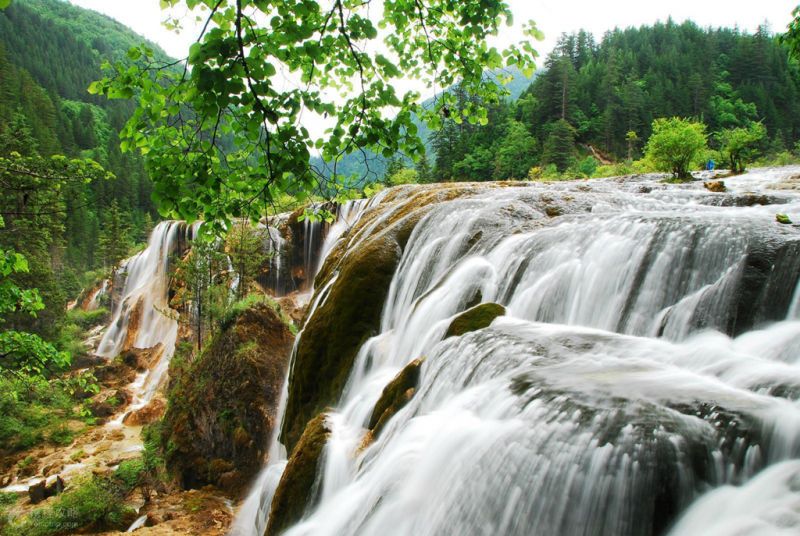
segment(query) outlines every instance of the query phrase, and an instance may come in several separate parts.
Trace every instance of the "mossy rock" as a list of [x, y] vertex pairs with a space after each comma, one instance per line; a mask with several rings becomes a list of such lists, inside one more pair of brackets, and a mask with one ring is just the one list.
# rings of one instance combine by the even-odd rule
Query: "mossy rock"
[[388, 421], [409, 402], [415, 393], [419, 382], [420, 373], [424, 358], [418, 358], [407, 365], [384, 389], [372, 412], [368, 426], [371, 432], [371, 439], [377, 437]]
[[506, 315], [506, 310], [504, 306], [494, 303], [482, 303], [471, 308], [458, 315], [451, 323], [446, 333], [446, 337], [458, 336], [487, 327], [498, 317]]
[[184, 488], [197, 488], [207, 484], [226, 485], [231, 479], [222, 480], [222, 476], [233, 471], [243, 476], [236, 483], [242, 487], [259, 470], [268, 449], [293, 341], [293, 335], [273, 306], [263, 301], [256, 301], [233, 316], [227, 326], [220, 331], [194, 360], [188, 361], [179, 351], [173, 360], [167, 408], [161, 428], [160, 442], [168, 469], [177, 476]]
[[331, 432], [326, 420], [326, 413], [322, 413], [309, 422], [288, 460], [287, 465], [282, 475], [272, 501], [268, 525], [265, 531], [265, 536], [277, 536], [295, 523], [301, 520], [303, 515], [316, 501], [316, 493], [315, 486], [318, 469], [321, 462], [323, 450]]
[[484, 191], [473, 186], [451, 185], [400, 187], [392, 190], [380, 205], [365, 214], [328, 256], [315, 281], [318, 293], [334, 275], [338, 276], [327, 297], [312, 316], [306, 319], [303, 334], [298, 344], [289, 382], [289, 393], [281, 438], [289, 451], [294, 447], [310, 419], [338, 401], [360, 347], [379, 331], [381, 315], [390, 285], [407, 241], [419, 221], [437, 204]]

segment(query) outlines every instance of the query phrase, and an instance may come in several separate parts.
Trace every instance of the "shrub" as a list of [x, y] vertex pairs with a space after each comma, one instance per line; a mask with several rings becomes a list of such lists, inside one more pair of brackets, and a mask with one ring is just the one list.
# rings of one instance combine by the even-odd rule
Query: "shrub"
[[690, 179], [689, 169], [707, 147], [705, 124], [676, 117], [655, 119], [652, 126], [653, 133], [649, 139], [645, 150], [646, 158], [652, 162], [658, 170], [671, 172], [676, 179]]
[[8, 536], [54, 536], [72, 534], [89, 528], [94, 531], [105, 530], [124, 530], [135, 513], [131, 508], [124, 505], [123, 498], [131, 491], [120, 479], [95, 476], [87, 480], [75, 483], [74, 488], [57, 497], [52, 504], [35, 510], [17, 523], [13, 523], [5, 529]]

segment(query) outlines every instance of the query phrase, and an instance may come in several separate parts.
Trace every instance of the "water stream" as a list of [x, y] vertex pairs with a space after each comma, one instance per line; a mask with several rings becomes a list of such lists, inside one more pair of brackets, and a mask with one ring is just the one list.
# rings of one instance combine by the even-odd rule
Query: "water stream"
[[[336, 410], [327, 418], [332, 434], [325, 448], [316, 503], [287, 535], [504, 534], [516, 535], [793, 534], [800, 533], [800, 322], [800, 234], [795, 227], [775, 223], [778, 211], [800, 222], [800, 194], [768, 189], [775, 182], [800, 173], [800, 168], [764, 169], [727, 181], [729, 194], [708, 194], [699, 183], [669, 186], [650, 178], [532, 185], [494, 190], [437, 205], [414, 229], [392, 282], [378, 334], [362, 346]], [[372, 410], [385, 385], [410, 361], [425, 355], [418, 391], [367, 449], [358, 449]], [[275, 438], [271, 458], [237, 518], [232, 534], [262, 535], [286, 455]], [[442, 338], [453, 318], [477, 301], [505, 304], [508, 312], [489, 327], [458, 337]], [[357, 247], [358, 236], [343, 235], [352, 247]], [[317, 302], [326, 299], [326, 289], [319, 289]]]

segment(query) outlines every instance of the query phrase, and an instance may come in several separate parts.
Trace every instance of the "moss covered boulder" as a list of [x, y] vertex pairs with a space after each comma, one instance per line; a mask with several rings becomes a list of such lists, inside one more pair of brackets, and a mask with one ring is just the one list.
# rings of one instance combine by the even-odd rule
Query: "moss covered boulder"
[[277, 536], [293, 524], [300, 520], [309, 507], [313, 506], [317, 498], [317, 489], [316, 475], [321, 461], [324, 448], [331, 432], [326, 420], [326, 414], [322, 413], [309, 422], [288, 460], [287, 465], [284, 471], [272, 501], [268, 525], [265, 532], [265, 536]]
[[420, 373], [424, 358], [418, 358], [407, 365], [384, 389], [372, 412], [368, 426], [370, 432], [368, 436], [369, 442], [378, 435], [388, 421], [409, 402], [415, 393], [419, 382]]
[[214, 484], [223, 487], [233, 482], [242, 487], [257, 472], [264, 459], [275, 421], [284, 378], [293, 342], [293, 335], [274, 304], [265, 300], [251, 300], [242, 307], [238, 307], [211, 342], [192, 361], [178, 351], [170, 368], [171, 383], [168, 392], [168, 402], [161, 429], [160, 441], [168, 468], [177, 475], [185, 489]]
[[482, 303], [471, 308], [457, 316], [451, 323], [446, 333], [446, 337], [458, 336], [487, 327], [498, 317], [506, 315], [506, 309], [501, 305], [494, 303]]

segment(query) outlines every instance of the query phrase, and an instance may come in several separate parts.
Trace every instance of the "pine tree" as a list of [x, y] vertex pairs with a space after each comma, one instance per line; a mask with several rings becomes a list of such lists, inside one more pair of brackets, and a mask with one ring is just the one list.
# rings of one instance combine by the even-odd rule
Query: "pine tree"
[[566, 121], [561, 119], [552, 124], [550, 132], [543, 148], [542, 160], [544, 164], [554, 164], [559, 172], [563, 172], [569, 167], [573, 160], [575, 151], [574, 138], [575, 133], [574, 128]]
[[415, 169], [417, 173], [417, 178], [420, 183], [426, 183], [433, 182], [433, 178], [431, 169], [428, 160], [427, 156], [427, 152], [423, 152], [423, 153], [419, 160], [415, 165]]
[[103, 224], [101, 228], [99, 242], [100, 253], [105, 268], [115, 271], [119, 268], [121, 261], [126, 258], [131, 248], [130, 225], [126, 218], [126, 216], [120, 209], [115, 199], [103, 215]]

